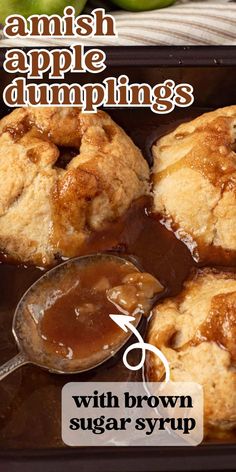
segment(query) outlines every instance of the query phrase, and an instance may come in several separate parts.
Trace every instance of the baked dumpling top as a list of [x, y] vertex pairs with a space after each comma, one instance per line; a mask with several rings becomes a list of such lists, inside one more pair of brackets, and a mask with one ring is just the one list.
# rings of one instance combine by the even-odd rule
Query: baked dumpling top
[[[154, 164], [153, 171], [154, 197], [154, 211], [162, 215], [164, 221], [175, 230], [178, 236], [189, 243], [197, 260], [206, 259], [221, 263], [222, 251], [226, 256], [226, 251], [231, 252], [236, 250], [236, 111], [236, 106], [230, 106], [203, 115], [187, 123], [182, 124], [173, 132], [160, 139], [153, 147]], [[231, 255], [227, 258], [232, 260]]]
[[[229, 429], [236, 427], [236, 346], [235, 342], [236, 336], [236, 274], [208, 269], [197, 271], [195, 275], [186, 282], [182, 291], [177, 297], [166, 299], [155, 307], [148, 332], [147, 341], [161, 349], [169, 362], [171, 373], [171, 381], [195, 382], [203, 385], [204, 393], [204, 417], [206, 425]], [[147, 361], [147, 375], [149, 381], [162, 381], [164, 373], [164, 368], [158, 357], [151, 354]]]
[[[139, 150], [121, 128], [105, 113], [87, 114], [83, 113], [77, 108], [56, 107], [44, 108], [28, 108], [15, 110], [0, 121], [0, 250], [17, 260], [42, 265], [52, 264], [57, 256], [71, 257], [79, 254], [81, 246], [90, 232], [100, 230], [107, 223], [121, 216], [127, 209], [133, 200], [148, 192], [149, 186], [149, 171], [148, 166]], [[64, 169], [58, 165], [61, 147], [72, 150], [73, 157]]]

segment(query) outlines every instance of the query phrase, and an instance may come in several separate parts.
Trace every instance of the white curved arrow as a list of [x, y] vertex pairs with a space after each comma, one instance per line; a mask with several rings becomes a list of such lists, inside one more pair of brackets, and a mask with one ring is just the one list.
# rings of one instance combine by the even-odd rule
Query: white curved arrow
[[[110, 317], [123, 331], [128, 332], [128, 330], [132, 331], [138, 339], [138, 342], [131, 345], [127, 348], [123, 356], [123, 360], [124, 364], [128, 369], [136, 371], [142, 368], [144, 364], [145, 360], [145, 355], [146, 351], [150, 351], [157, 355], [162, 362], [165, 368], [166, 375], [165, 382], [170, 382], [170, 369], [169, 364], [166, 358], [162, 352], [155, 346], [145, 342], [139, 332], [132, 323], [136, 319], [132, 316], [113, 314], [109, 314]], [[142, 353], [142, 357], [140, 362], [136, 366], [130, 365], [127, 359], [128, 355], [133, 349], [141, 349]]]

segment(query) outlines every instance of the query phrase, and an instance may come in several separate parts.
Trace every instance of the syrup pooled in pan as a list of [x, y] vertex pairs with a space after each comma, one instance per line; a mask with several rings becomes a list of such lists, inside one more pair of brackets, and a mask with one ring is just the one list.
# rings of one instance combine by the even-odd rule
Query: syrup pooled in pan
[[[72, 380], [71, 376], [60, 376], [46, 372], [33, 366], [26, 366], [12, 374], [1, 382], [0, 389], [0, 441], [2, 449], [20, 449], [51, 448], [62, 447], [60, 418], [61, 414], [61, 389], [64, 384]], [[150, 213], [151, 199], [144, 198], [133, 204], [125, 216], [102, 233], [94, 234], [83, 249], [80, 255], [104, 251], [115, 251], [123, 255], [132, 255], [145, 271], [154, 275], [166, 288], [165, 295], [175, 296], [179, 293], [185, 280], [195, 265], [190, 253], [185, 245], [181, 242], [154, 217]], [[12, 318], [17, 304], [23, 294], [43, 273], [40, 269], [9, 264], [3, 259], [0, 269], [0, 363], [4, 362], [16, 354], [16, 346], [11, 332]], [[161, 125], [157, 129], [157, 117], [152, 113], [145, 110], [116, 110], [113, 118], [124, 128], [142, 150], [151, 164], [151, 158], [150, 149], [153, 142], [159, 137], [174, 129], [182, 121], [186, 121], [200, 114], [206, 110], [179, 110], [171, 115], [171, 123], [169, 115], [162, 116]], [[73, 376], [73, 381], [104, 381], [108, 382], [117, 381], [130, 381], [141, 380], [141, 372], [128, 371], [122, 361], [122, 352], [118, 356], [96, 369], [87, 373]], [[220, 433], [217, 440], [224, 441], [235, 441], [235, 434]], [[62, 151], [62, 167], [68, 158]], [[133, 117], [134, 112], [136, 118], [135, 127]], [[138, 353], [131, 354], [135, 357]], [[134, 364], [138, 359], [134, 358]]]
[[190, 254], [185, 245], [176, 239], [174, 235], [161, 224], [158, 218], [151, 214], [152, 199], [147, 197], [143, 197], [132, 204], [130, 208], [124, 216], [105, 230], [96, 234], [91, 235], [91, 238], [81, 250], [81, 254], [86, 254], [110, 250], [115, 251], [122, 256], [126, 254], [132, 255], [143, 269], [156, 277], [172, 296], [176, 294], [181, 290], [182, 285], [194, 263]]

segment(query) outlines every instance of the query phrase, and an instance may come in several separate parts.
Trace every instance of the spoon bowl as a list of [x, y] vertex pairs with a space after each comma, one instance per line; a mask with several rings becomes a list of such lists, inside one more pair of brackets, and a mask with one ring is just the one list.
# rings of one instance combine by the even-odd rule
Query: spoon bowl
[[[22, 365], [29, 363], [36, 365], [57, 374], [75, 374], [87, 371], [99, 366], [117, 353], [126, 343], [133, 333], [120, 330], [119, 336], [116, 336], [112, 345], [91, 354], [87, 357], [79, 358], [74, 358], [69, 355], [65, 357], [58, 354], [56, 350], [50, 350], [46, 348], [45, 341], [40, 330], [41, 322], [45, 312], [55, 301], [61, 295], [60, 291], [62, 286], [64, 291], [69, 291], [71, 288], [71, 280], [77, 281], [82, 269], [98, 262], [113, 262], [120, 265], [129, 265], [131, 271], [136, 272], [142, 272], [134, 262], [113, 254], [93, 254], [95, 255], [84, 256], [71, 259], [59, 265], [48, 271], [30, 287], [23, 296], [18, 304], [14, 314], [12, 330], [15, 339], [20, 353], [0, 368], [0, 380]], [[142, 317], [142, 313], [137, 313], [133, 323], [136, 328]], [[118, 328], [114, 322], [114, 330]], [[69, 280], [67, 276], [70, 272]], [[116, 311], [115, 305], [113, 310]]]

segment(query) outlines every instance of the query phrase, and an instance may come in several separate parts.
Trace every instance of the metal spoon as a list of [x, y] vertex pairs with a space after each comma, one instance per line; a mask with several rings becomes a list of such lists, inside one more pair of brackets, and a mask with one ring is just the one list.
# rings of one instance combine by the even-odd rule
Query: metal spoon
[[[91, 356], [85, 361], [81, 362], [77, 359], [69, 359], [63, 358], [56, 354], [46, 352], [44, 343], [39, 331], [39, 324], [49, 299], [56, 294], [58, 283], [65, 275], [66, 271], [72, 268], [76, 268], [82, 265], [97, 262], [102, 259], [111, 260], [121, 264], [129, 264], [134, 271], [140, 271], [131, 261], [112, 254], [94, 254], [96, 255], [78, 257], [67, 261], [47, 272], [30, 287], [21, 299], [16, 309], [13, 320], [12, 331], [19, 349], [19, 353], [13, 358], [0, 367], [0, 380], [1, 380], [18, 368], [26, 364], [33, 364], [58, 374], [74, 374], [90, 370], [100, 365], [116, 354], [125, 344], [132, 335], [132, 331], [123, 335], [118, 344], [112, 345], [112, 350], [104, 350], [99, 352], [95, 355]], [[133, 325], [137, 327], [143, 315], [137, 314]]]

